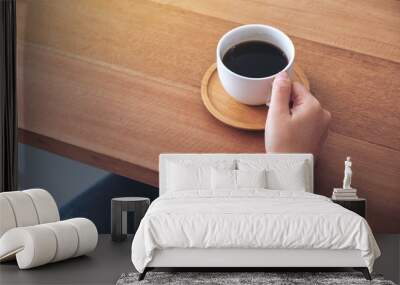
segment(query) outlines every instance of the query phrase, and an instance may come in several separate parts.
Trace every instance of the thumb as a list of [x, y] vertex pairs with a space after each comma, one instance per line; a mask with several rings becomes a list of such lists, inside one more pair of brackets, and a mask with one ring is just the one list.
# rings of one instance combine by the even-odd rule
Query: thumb
[[275, 78], [273, 82], [269, 112], [273, 114], [289, 114], [289, 105], [291, 94], [292, 83], [287, 73], [285, 72], [280, 72]]

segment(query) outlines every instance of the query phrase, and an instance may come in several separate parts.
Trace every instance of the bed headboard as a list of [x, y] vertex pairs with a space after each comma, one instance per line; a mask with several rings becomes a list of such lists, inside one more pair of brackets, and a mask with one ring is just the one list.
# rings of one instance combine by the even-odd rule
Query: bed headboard
[[307, 168], [307, 176], [308, 186], [306, 191], [313, 193], [313, 168], [314, 170], [313, 161], [313, 155], [311, 154], [243, 154], [172, 154], [160, 154], [159, 159], [159, 194], [161, 195], [166, 192], [167, 178], [166, 169], [167, 171], [167, 163], [169, 162], [187, 160], [192, 162], [201, 161], [208, 161], [212, 162], [213, 161], [230, 160], [234, 161], [242, 158], [243, 159], [265, 159], [273, 161], [279, 160], [300, 161], [305, 161]]

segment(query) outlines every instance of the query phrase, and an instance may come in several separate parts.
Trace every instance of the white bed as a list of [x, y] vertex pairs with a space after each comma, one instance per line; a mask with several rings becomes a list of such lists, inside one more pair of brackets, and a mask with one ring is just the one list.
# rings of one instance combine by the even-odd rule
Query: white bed
[[[313, 157], [308, 154], [161, 154], [159, 168], [160, 178], [160, 197], [153, 202], [141, 223], [132, 243], [132, 262], [143, 278], [148, 268], [161, 267], [347, 267], [361, 268], [366, 278], [370, 278], [369, 273], [372, 269], [374, 260], [381, 254], [367, 223], [362, 217], [333, 203], [327, 198], [313, 193]], [[251, 186], [258, 185], [261, 171], [266, 166], [266, 184], [264, 188]], [[235, 189], [229, 186], [229, 173], [235, 173]], [[201, 170], [192, 175], [181, 166], [190, 169], [193, 165]], [[208, 170], [211, 165], [213, 173], [209, 178], [204, 169]], [[248, 176], [258, 173], [250, 179], [242, 179], [248, 172]], [[202, 182], [212, 179], [210, 187]], [[238, 188], [239, 183], [247, 187]], [[217, 189], [218, 183], [223, 186]]]

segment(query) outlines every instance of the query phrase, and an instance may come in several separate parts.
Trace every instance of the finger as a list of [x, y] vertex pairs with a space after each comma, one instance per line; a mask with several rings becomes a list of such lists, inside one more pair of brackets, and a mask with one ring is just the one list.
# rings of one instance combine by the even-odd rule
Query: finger
[[294, 82], [292, 88], [292, 95], [293, 107], [303, 104], [308, 98], [311, 94], [302, 84], [298, 82]]
[[290, 78], [286, 72], [280, 72], [275, 78], [273, 82], [271, 98], [269, 112], [273, 114], [289, 114], [289, 106], [291, 90], [292, 86]]
[[329, 126], [332, 116], [330, 112], [324, 109], [324, 117], [326, 125]]
[[329, 129], [327, 127], [323, 134], [320, 140], [319, 145], [322, 146], [323, 146], [328, 137], [329, 133]]
[[318, 150], [314, 155], [314, 158], [316, 162], [317, 160], [319, 155], [318, 151], [319, 152], [327, 139], [329, 135], [329, 125], [331, 117], [329, 111], [323, 110], [324, 118], [324, 128], [323, 133], [319, 141], [319, 145]]
[[320, 146], [322, 146], [327, 139], [329, 132], [329, 127], [331, 119], [331, 115], [330, 112], [324, 109], [323, 112], [323, 117], [324, 131], [319, 143]]

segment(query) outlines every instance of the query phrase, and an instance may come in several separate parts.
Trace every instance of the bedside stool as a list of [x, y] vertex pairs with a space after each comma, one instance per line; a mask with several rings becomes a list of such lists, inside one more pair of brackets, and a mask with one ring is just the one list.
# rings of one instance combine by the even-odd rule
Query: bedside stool
[[333, 202], [340, 205], [345, 208], [356, 213], [364, 218], [366, 218], [366, 199], [362, 198], [356, 198], [358, 199], [346, 200], [342, 200], [332, 199]]
[[118, 198], [113, 198], [111, 201], [111, 233], [112, 241], [124, 241], [127, 237], [127, 212], [134, 212], [134, 233], [135, 233], [150, 204], [150, 199], [142, 197], [122, 197]]

